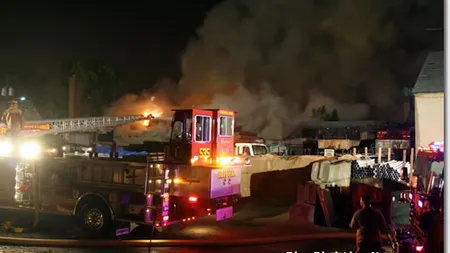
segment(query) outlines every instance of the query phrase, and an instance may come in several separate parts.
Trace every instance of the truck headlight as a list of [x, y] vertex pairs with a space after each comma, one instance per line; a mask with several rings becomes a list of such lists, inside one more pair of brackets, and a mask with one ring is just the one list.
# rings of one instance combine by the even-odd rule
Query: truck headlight
[[31, 142], [30, 143], [26, 143], [22, 145], [21, 150], [21, 155], [23, 158], [30, 159], [37, 158], [40, 152], [40, 147], [37, 143]]
[[0, 156], [6, 156], [10, 155], [10, 152], [11, 154], [13, 148], [11, 143], [7, 142], [0, 142]]

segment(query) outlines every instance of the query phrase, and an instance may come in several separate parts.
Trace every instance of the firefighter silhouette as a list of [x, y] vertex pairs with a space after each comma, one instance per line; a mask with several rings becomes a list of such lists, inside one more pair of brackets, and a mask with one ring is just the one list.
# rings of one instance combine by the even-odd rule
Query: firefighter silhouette
[[25, 123], [25, 119], [23, 113], [19, 108], [18, 106], [18, 102], [15, 100], [13, 100], [9, 102], [10, 106], [7, 110], [5, 110], [1, 118], [1, 120], [7, 127], [7, 132], [5, 132], [9, 135], [15, 135], [19, 133], [23, 128]]
[[175, 175], [176, 177], [175, 169], [172, 165], [169, 169], [168, 174], [168, 178], [171, 180], [168, 186], [168, 192], [171, 196], [175, 191]]

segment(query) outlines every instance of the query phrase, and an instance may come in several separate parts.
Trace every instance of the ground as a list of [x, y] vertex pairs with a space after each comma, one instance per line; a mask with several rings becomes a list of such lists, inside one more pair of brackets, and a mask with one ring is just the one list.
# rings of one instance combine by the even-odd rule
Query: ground
[[[252, 238], [298, 234], [305, 234], [327, 232], [350, 232], [346, 229], [342, 229], [318, 227], [308, 223], [294, 225], [289, 223], [287, 214], [288, 206], [265, 206], [249, 203], [246, 207], [236, 213], [233, 219], [217, 223], [214, 216], [204, 217], [191, 222], [183, 229], [178, 226], [159, 234], [158, 238], [197, 239], [217, 239], [230, 240], [242, 238]], [[186, 252], [257, 252], [299, 252], [347, 252], [355, 250], [354, 239], [324, 240], [323, 239], [274, 244], [266, 244], [243, 247], [213, 248], [151, 248], [151, 252], [159, 253]], [[0, 253], [16, 252], [21, 253], [95, 253], [130, 252], [134, 253], [149, 252], [147, 248], [128, 248], [124, 249], [112, 248], [89, 248], [36, 248], [12, 246], [0, 246]], [[70, 234], [66, 229], [69, 219], [65, 217], [43, 216], [43, 228], [38, 232], [31, 232], [20, 234], [0, 233], [0, 236], [15, 236], [41, 238], [70, 238]], [[407, 209], [407, 204], [395, 203], [394, 208], [397, 215], [393, 220], [400, 221], [406, 221]], [[1, 212], [1, 217], [21, 217], [25, 220], [26, 215], [15, 212]]]
[[[285, 235], [339, 232], [353, 232], [347, 229], [343, 229], [320, 227], [307, 222], [291, 224], [288, 213], [290, 205], [273, 204], [266, 201], [259, 202], [251, 201], [243, 201], [239, 206], [234, 218], [216, 223], [214, 216], [208, 216], [191, 221], [184, 227], [176, 225], [158, 234], [156, 238], [163, 239], [203, 239], [230, 240], [250, 238], [272, 237]], [[0, 210], [0, 222], [11, 221], [14, 225], [26, 228], [23, 233], [0, 232], [0, 237], [12, 237], [69, 239], [73, 239], [80, 235], [78, 231], [74, 230], [72, 225], [72, 218], [68, 216], [40, 215], [41, 222], [38, 230], [27, 229], [33, 222], [33, 213], [15, 210]], [[342, 252], [354, 250], [354, 239], [348, 240], [335, 240], [317, 241], [311, 240], [307, 242], [296, 242], [245, 247], [215, 249], [175, 248], [154, 248], [155, 252], [279, 252], [311, 252], [318, 251], [333, 252], [337, 250]], [[0, 246], [0, 253], [14, 252], [55, 253], [110, 252], [147, 252], [147, 249], [73, 249], [51, 248], [32, 248], [8, 246]], [[408, 224], [408, 205], [396, 202], [393, 206], [394, 221], [399, 224]]]
[[155, 253], [235, 253], [246, 253], [250, 252], [267, 253], [284, 253], [297, 251], [299, 253], [328, 252], [347, 252], [354, 251], [354, 245], [352, 241], [347, 241], [337, 240], [329, 241], [324, 245], [322, 241], [318, 240], [313, 241], [308, 241], [277, 244], [270, 244], [247, 247], [210, 248], [150, 248], [105, 249], [97, 249], [93, 248], [89, 249], [59, 248], [36, 248], [18, 247], [0, 246], [0, 252], [3, 253], [118, 253], [122, 252], [127, 253], [146, 253], [150, 252]]
[[215, 216], [208, 216], [189, 223], [183, 229], [179, 226], [174, 226], [169, 230], [158, 234], [158, 238], [171, 239], [230, 239], [270, 237], [287, 235], [316, 233], [337, 232], [350, 232], [346, 229], [328, 228], [316, 226], [308, 222], [297, 224], [293, 224], [289, 222], [289, 217], [288, 213], [289, 207], [283, 206], [279, 207], [249, 204], [245, 209], [236, 213], [232, 219], [218, 222], [215, 221]]

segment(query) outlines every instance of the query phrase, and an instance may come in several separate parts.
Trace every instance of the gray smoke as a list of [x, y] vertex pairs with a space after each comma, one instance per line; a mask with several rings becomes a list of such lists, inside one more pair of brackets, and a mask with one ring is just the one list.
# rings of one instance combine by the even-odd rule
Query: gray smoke
[[[115, 108], [134, 108], [140, 101], [149, 102], [149, 97], [157, 96], [155, 101], [167, 98], [161, 109], [166, 112], [171, 107], [223, 108], [237, 110], [237, 122], [244, 130], [257, 132], [265, 139], [278, 139], [287, 135], [298, 123], [311, 117], [312, 109], [325, 105], [329, 110], [336, 109], [340, 120], [361, 120], [366, 119], [399, 120], [403, 87], [413, 82], [405, 83], [396, 73], [406, 76], [419, 69], [422, 62], [416, 54], [395, 47], [400, 31], [414, 38], [425, 37], [416, 30], [424, 30], [417, 18], [406, 17], [415, 0], [328, 0], [227, 0], [210, 11], [205, 18], [203, 26], [198, 29], [197, 38], [188, 44], [183, 55], [182, 70], [183, 76], [177, 88], [166, 79], [150, 92], [146, 91], [141, 96], [122, 99], [124, 103], [116, 103]], [[150, 103], [145, 108], [159, 106]], [[130, 100], [135, 104], [130, 107]]]
[[402, 1], [358, 0], [339, 0], [331, 1], [309, 0], [228, 0], [213, 9], [206, 17], [203, 25], [198, 31], [198, 39], [191, 42], [187, 47], [183, 56], [183, 77], [180, 83], [180, 96], [190, 96], [184, 101], [183, 106], [201, 105], [220, 106], [239, 111], [237, 125], [242, 125], [245, 130], [258, 131], [264, 138], [279, 138], [286, 135], [297, 122], [310, 116], [313, 108], [323, 105], [338, 111], [339, 118], [343, 120], [357, 120], [366, 119], [379, 110], [391, 112], [397, 107], [395, 101], [401, 98], [401, 88], [394, 82], [388, 59], [406, 59], [404, 52], [388, 50], [397, 33], [396, 25], [387, 18], [387, 13], [392, 13], [392, 9], [404, 7]]

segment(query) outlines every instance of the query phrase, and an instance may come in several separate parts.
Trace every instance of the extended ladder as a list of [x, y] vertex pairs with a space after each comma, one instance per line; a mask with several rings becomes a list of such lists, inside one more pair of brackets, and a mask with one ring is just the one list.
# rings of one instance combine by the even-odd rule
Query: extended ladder
[[[54, 134], [58, 133], [79, 132], [93, 132], [101, 130], [106, 130], [114, 127], [120, 125], [127, 124], [142, 120], [148, 120], [153, 119], [152, 115], [147, 116], [139, 115], [133, 115], [129, 116], [103, 117], [91, 117], [81, 118], [61, 119], [50, 120], [32, 121], [28, 121], [25, 123], [24, 130], [32, 132], [39, 132], [43, 134]], [[6, 129], [6, 126], [4, 124], [0, 124], [0, 128]]]
[[133, 115], [131, 116], [103, 117], [91, 117], [83, 118], [63, 119], [57, 120], [35, 121], [28, 122], [25, 124], [49, 124], [50, 128], [49, 133], [58, 133], [80, 131], [95, 131], [99, 129], [114, 127], [120, 125], [126, 124], [151, 118], [140, 115]]

